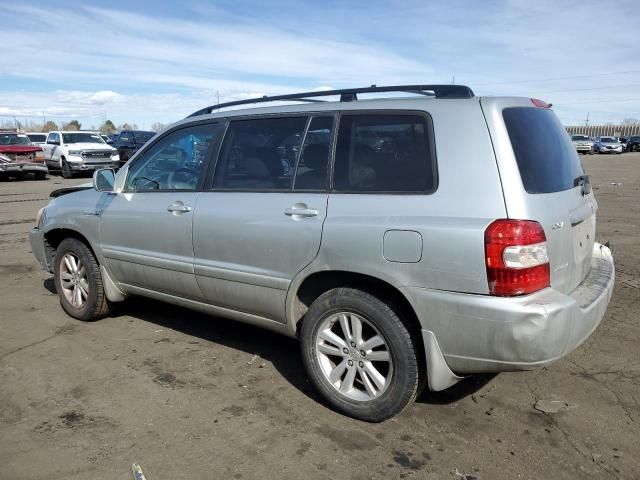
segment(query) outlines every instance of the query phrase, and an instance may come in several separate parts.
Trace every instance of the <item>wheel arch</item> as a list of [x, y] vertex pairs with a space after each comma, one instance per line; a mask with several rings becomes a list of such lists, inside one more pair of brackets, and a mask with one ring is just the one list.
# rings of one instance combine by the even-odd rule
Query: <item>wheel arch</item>
[[339, 287], [350, 287], [363, 290], [392, 305], [408, 329], [412, 331], [419, 345], [416, 345], [424, 357], [424, 345], [421, 335], [421, 324], [413, 307], [405, 295], [396, 287], [384, 280], [374, 276], [362, 273], [343, 270], [316, 271], [303, 278], [291, 294], [290, 308], [288, 310], [288, 322], [294, 334], [298, 336], [301, 324], [308, 309], [315, 299], [327, 291]]
[[114, 279], [102, 261], [102, 257], [85, 235], [76, 230], [68, 228], [55, 228], [48, 231], [44, 234], [45, 254], [47, 263], [50, 267], [50, 271], [54, 270], [55, 252], [62, 241], [68, 238], [73, 238], [85, 244], [96, 260], [101, 271], [105, 293], [109, 301], [114, 302], [119, 302], [125, 299], [126, 295], [122, 290], [118, 283]]
[[383, 279], [364, 273], [341, 270], [324, 270], [311, 273], [295, 284], [288, 301], [287, 318], [292, 335], [298, 336], [306, 312], [313, 301], [323, 293], [331, 289], [341, 287], [349, 287], [362, 289], [393, 305], [397, 309], [397, 313], [411, 333], [419, 356], [421, 381], [421, 389], [427, 385], [431, 391], [444, 390], [464, 378], [456, 375], [450, 370], [440, 349], [435, 334], [422, 326], [415, 310], [409, 300], [400, 289]]
[[68, 228], [54, 228], [44, 233], [45, 246], [45, 250], [52, 260], [55, 255], [55, 251], [62, 241], [67, 238], [74, 238], [84, 243], [90, 250], [96, 259], [99, 265], [102, 263], [101, 260], [92, 244], [85, 235], [76, 230]]

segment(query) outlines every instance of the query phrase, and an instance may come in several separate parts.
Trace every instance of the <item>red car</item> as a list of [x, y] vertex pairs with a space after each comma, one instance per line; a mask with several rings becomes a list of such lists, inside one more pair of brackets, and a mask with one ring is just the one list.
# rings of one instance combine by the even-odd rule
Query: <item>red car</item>
[[15, 162], [36, 162], [36, 152], [42, 151], [42, 148], [33, 144], [27, 135], [13, 132], [0, 132], [0, 153], [8, 157]]

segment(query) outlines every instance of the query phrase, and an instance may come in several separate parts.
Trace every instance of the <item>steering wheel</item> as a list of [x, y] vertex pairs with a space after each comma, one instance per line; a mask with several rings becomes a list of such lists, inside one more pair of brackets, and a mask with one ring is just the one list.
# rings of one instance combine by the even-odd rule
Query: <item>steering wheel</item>
[[198, 173], [197, 171], [191, 168], [185, 167], [181, 167], [169, 173], [167, 180], [167, 184], [170, 189], [194, 189], [197, 183]]

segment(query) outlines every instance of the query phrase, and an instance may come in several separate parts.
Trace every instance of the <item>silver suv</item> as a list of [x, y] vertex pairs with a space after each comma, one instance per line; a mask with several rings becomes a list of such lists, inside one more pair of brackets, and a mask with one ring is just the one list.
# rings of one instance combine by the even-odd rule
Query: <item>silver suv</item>
[[[44, 268], [53, 273], [63, 309], [75, 319], [92, 320], [108, 315], [111, 305], [133, 295], [145, 296], [271, 329], [301, 340], [302, 362], [311, 380], [330, 405], [344, 413], [368, 421], [381, 421], [402, 412], [424, 388], [442, 391], [472, 373], [519, 370], [547, 365], [569, 353], [588, 338], [603, 318], [614, 284], [614, 266], [609, 249], [595, 241], [597, 203], [570, 138], [546, 102], [524, 98], [477, 97], [465, 86], [412, 85], [307, 93], [223, 104], [201, 110], [154, 137], [118, 171], [97, 170], [91, 188], [56, 191], [53, 200], [39, 213], [30, 237], [33, 252]], [[303, 101], [301, 105], [232, 110], [225, 107], [277, 100]], [[358, 94], [401, 91], [406, 96], [361, 100]], [[318, 101], [320, 96], [340, 95], [340, 101]]]

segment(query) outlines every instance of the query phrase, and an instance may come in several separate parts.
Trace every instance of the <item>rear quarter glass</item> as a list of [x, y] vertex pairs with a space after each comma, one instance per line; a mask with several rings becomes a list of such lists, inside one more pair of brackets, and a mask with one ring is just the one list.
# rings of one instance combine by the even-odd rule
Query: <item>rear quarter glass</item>
[[525, 190], [532, 194], [558, 192], [574, 188], [574, 179], [584, 174], [584, 172], [575, 148], [561, 123], [552, 111], [548, 109], [525, 107], [511, 107], [503, 109], [503, 118], [507, 129], [514, 154]]

